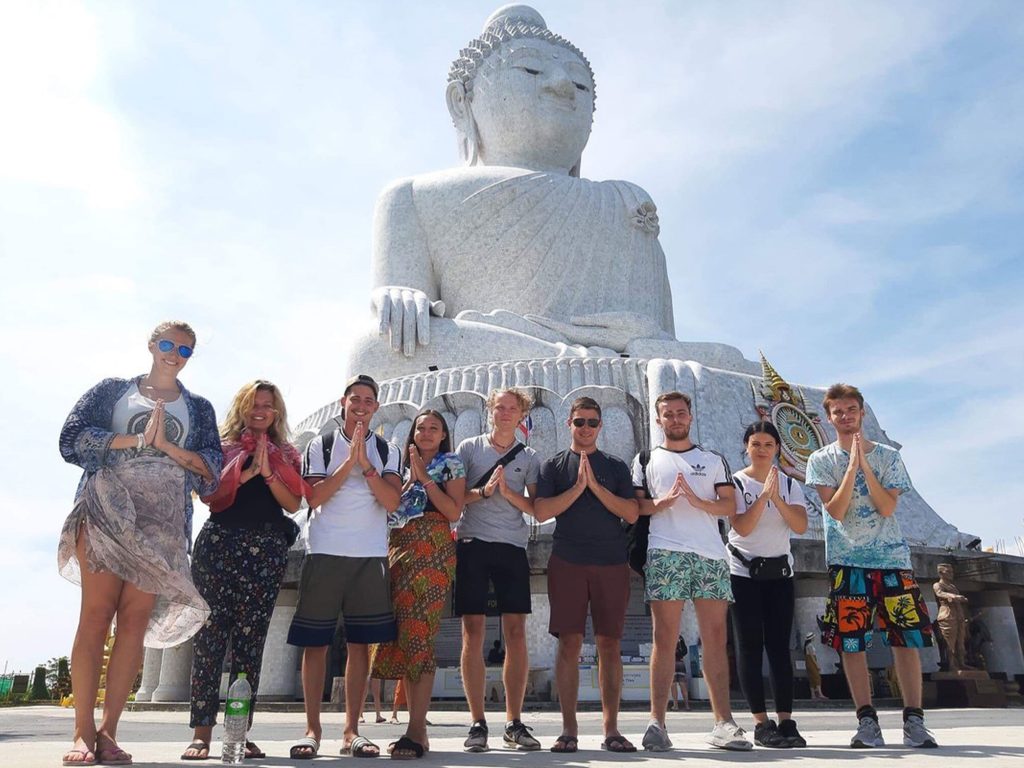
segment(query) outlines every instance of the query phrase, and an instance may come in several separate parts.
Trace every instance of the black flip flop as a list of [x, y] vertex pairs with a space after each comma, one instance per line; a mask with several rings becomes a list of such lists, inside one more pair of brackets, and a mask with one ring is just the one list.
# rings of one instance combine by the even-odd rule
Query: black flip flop
[[601, 744], [601, 748], [610, 752], [617, 753], [632, 753], [638, 750], [628, 739], [620, 735], [608, 736]]
[[578, 737], [563, 734], [556, 739], [550, 751], [554, 753], [574, 753], [578, 751]]
[[186, 748], [186, 752], [191, 749], [199, 751], [197, 750], [205, 749], [207, 752], [206, 756], [202, 757], [196, 756], [190, 756], [184, 753], [180, 756], [182, 760], [197, 761], [210, 759], [209, 753], [210, 745], [206, 742], [200, 739], [194, 739]]
[[[422, 758], [426, 751], [422, 744], [416, 742], [407, 736], [403, 736], [398, 740], [389, 745], [389, 750], [391, 759], [396, 760], [409, 760]], [[408, 753], [411, 752], [414, 754], [399, 754], [399, 750]]]

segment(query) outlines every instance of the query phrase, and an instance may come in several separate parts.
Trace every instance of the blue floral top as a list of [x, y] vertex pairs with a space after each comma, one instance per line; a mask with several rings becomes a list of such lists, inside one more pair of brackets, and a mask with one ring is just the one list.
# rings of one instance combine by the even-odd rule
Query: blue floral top
[[[133, 379], [107, 378], [88, 390], [74, 406], [61, 430], [59, 442], [60, 452], [65, 461], [81, 467], [84, 471], [76, 492], [76, 501], [87, 479], [101, 468], [114, 466], [130, 458], [133, 452], [110, 450], [110, 444], [116, 434], [111, 430], [114, 406], [133, 384], [141, 381], [141, 375]], [[191, 494], [207, 495], [213, 493], [219, 484], [223, 458], [214, 408], [206, 399], [190, 393], [179, 381], [178, 385], [187, 407], [189, 418], [189, 429], [183, 448], [199, 454], [213, 479], [207, 480], [197, 473], [189, 471], [184, 472], [185, 484], [182, 490], [186, 510], [184, 531], [189, 551], [191, 551], [193, 510]]]
[[[398, 510], [388, 515], [388, 528], [402, 528], [410, 521], [422, 516], [428, 509], [432, 509], [424, 487], [420, 482], [416, 480], [403, 492]], [[456, 453], [438, 453], [426, 467], [426, 471], [436, 484], [442, 487], [449, 480], [465, 477], [466, 473], [463, 463]]]

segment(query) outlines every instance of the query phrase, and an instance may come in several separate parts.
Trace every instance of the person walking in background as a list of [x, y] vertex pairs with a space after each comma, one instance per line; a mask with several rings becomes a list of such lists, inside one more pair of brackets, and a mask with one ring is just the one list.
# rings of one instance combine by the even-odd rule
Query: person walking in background
[[513, 388], [491, 391], [486, 406], [493, 427], [489, 433], [464, 440], [456, 449], [468, 475], [465, 505], [459, 524], [454, 604], [455, 613], [462, 617], [461, 675], [472, 722], [464, 747], [469, 753], [488, 750], [488, 729], [485, 717], [485, 670], [483, 648], [489, 586], [493, 582], [506, 650], [503, 673], [507, 717], [502, 741], [510, 748], [529, 751], [540, 749], [540, 744], [520, 719], [530, 665], [526, 641], [526, 616], [531, 612], [530, 573], [526, 550], [530, 532], [523, 515], [533, 516], [539, 464], [535, 451], [517, 441], [517, 430], [533, 405], [526, 392]]
[[406, 733], [388, 748], [393, 759], [413, 759], [422, 757], [429, 748], [426, 720], [432, 693], [435, 671], [434, 641], [440, 626], [456, 565], [455, 546], [451, 536], [451, 524], [460, 519], [465, 491], [465, 470], [459, 457], [452, 452], [450, 431], [442, 414], [431, 409], [416, 415], [404, 449], [406, 478], [399, 507], [391, 517], [389, 552], [392, 597], [396, 610], [398, 633], [395, 641], [371, 648], [373, 674], [377, 677], [398, 680], [408, 703], [409, 721]]
[[586, 627], [589, 606], [597, 648], [604, 739], [601, 747], [612, 752], [636, 752], [636, 747], [620, 733], [617, 722], [622, 688], [621, 642], [630, 590], [630, 571], [627, 562], [627, 540], [624, 524], [635, 524], [639, 514], [628, 466], [622, 460], [596, 448], [602, 425], [601, 406], [590, 397], [579, 397], [572, 403], [568, 423], [571, 445], [541, 465], [535, 508], [537, 522], [555, 519], [554, 542], [548, 565], [548, 590], [550, 605], [549, 633], [558, 638], [556, 681], [562, 718], [562, 732], [551, 749], [555, 752], [575, 752], [578, 747], [577, 705], [579, 684], [579, 657]]
[[814, 648], [815, 639], [815, 635], [812, 631], [805, 636], [803, 646], [803, 650], [808, 683], [812, 699], [817, 700], [825, 700], [829, 698], [822, 692], [822, 679], [820, 669]]
[[688, 674], [686, 657], [688, 653], [684, 637], [680, 636], [677, 642], [675, 656], [675, 670], [668, 705], [669, 709], [680, 710], [680, 697], [682, 698], [686, 712], [691, 710], [688, 687], [689, 674]]
[[[191, 543], [192, 493], [211, 494], [218, 485], [223, 460], [214, 410], [208, 401], [189, 392], [177, 379], [195, 351], [196, 335], [188, 324], [176, 321], [158, 324], [147, 341], [151, 362], [149, 373], [131, 379], [107, 378], [86, 392], [71, 411], [60, 433], [61, 457], [84, 470], [72, 511], [63, 525], [58, 550], [59, 573], [82, 588], [80, 615], [71, 658], [71, 674], [75, 708], [74, 746], [63, 756], [63, 765], [130, 765], [132, 757], [117, 745], [117, 726], [142, 661], [143, 645], [166, 648], [186, 641], [201, 627], [210, 611], [191, 581], [187, 554]], [[107, 632], [116, 617], [116, 641], [108, 664], [102, 720], [97, 729], [94, 712]]]
[[[747, 427], [743, 440], [750, 464], [733, 475], [736, 492], [736, 515], [733, 519], [727, 546], [734, 602], [731, 608], [740, 683], [755, 721], [754, 742], [761, 747], [805, 747], [806, 743], [792, 717], [793, 697], [793, 672], [789, 646], [794, 617], [795, 597], [790, 535], [804, 533], [807, 528], [806, 502], [800, 484], [780, 472], [776, 463], [781, 447], [781, 439], [775, 426], [760, 420]], [[762, 667], [766, 651], [778, 723], [767, 717]]]
[[868, 440], [863, 431], [865, 412], [863, 396], [857, 388], [842, 383], [828, 388], [822, 405], [837, 434], [836, 441], [814, 452], [808, 459], [806, 483], [816, 488], [824, 507], [826, 560], [831, 586], [825, 613], [822, 642], [840, 652], [850, 692], [857, 710], [858, 728], [851, 740], [852, 748], [870, 748], [885, 745], [872, 700], [866, 650], [878, 618], [883, 638], [890, 645], [903, 699], [903, 742], [908, 747], [937, 748], [935, 737], [925, 726], [922, 705], [922, 681], [919, 649], [933, 645], [931, 621], [912, 570], [910, 551], [896, 515], [899, 496], [912, 489], [910, 479], [897, 449]]
[[303, 648], [302, 677], [307, 733], [290, 748], [292, 759], [312, 759], [318, 755], [322, 734], [320, 714], [326, 671], [327, 652], [335, 633], [338, 616], [343, 616], [347, 651], [345, 674], [345, 723], [341, 753], [361, 757], [376, 757], [380, 747], [359, 734], [359, 721], [366, 697], [369, 672], [369, 645], [394, 640], [397, 632], [392, 606], [387, 558], [388, 548], [387, 515], [398, 508], [401, 495], [401, 466], [399, 450], [369, 429], [370, 421], [379, 408], [377, 383], [369, 376], [359, 374], [348, 381], [341, 400], [342, 422], [311, 440], [304, 455], [303, 474], [312, 487], [308, 499], [310, 510], [307, 550], [300, 575], [297, 608], [288, 633], [288, 643]]
[[[195, 636], [190, 691], [190, 727], [194, 728], [193, 740], [182, 755], [183, 760], [208, 759], [212, 732], [218, 715], [221, 672], [229, 644], [231, 651], [231, 681], [244, 672], [252, 688], [251, 726], [259, 685], [263, 651], [269, 625], [287, 563], [287, 554], [298, 533], [298, 526], [286, 513], [295, 513], [308, 489], [301, 476], [301, 456], [291, 444], [286, 407], [280, 390], [270, 381], [256, 380], [242, 386], [233, 399], [220, 430], [224, 462], [218, 491], [202, 498], [210, 507], [210, 517], [196, 539], [192, 564], [193, 580], [211, 609], [210, 617]], [[245, 754], [249, 759], [265, 755], [252, 741], [246, 743]]]

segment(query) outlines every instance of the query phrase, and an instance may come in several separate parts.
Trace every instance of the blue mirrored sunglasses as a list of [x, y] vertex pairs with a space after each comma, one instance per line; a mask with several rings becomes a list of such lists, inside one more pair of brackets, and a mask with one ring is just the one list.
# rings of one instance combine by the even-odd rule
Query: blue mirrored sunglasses
[[[172, 351], [175, 347], [174, 343], [167, 339], [160, 339], [157, 343], [158, 348], [161, 352], [166, 353]], [[180, 357], [184, 359], [190, 358], [193, 353], [193, 348], [186, 345], [177, 345], [177, 351]]]

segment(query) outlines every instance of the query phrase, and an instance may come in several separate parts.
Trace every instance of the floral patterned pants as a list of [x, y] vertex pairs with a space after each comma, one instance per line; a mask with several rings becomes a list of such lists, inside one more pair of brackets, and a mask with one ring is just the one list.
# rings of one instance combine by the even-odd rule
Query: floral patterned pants
[[241, 672], [245, 672], [253, 691], [253, 706], [250, 710], [250, 726], [258, 686], [264, 645], [271, 617], [287, 562], [288, 547], [285, 535], [275, 530], [230, 528], [207, 521], [195, 542], [192, 564], [193, 580], [200, 593], [210, 606], [210, 616], [195, 636], [191, 680], [191, 706], [190, 727], [213, 726], [217, 718], [222, 667], [229, 645], [231, 652], [231, 681]]

